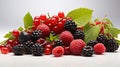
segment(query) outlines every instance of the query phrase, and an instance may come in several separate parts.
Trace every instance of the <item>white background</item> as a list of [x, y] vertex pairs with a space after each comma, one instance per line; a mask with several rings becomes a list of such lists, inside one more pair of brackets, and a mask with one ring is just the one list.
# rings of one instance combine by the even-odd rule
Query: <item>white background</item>
[[[47, 14], [49, 11], [50, 15], [57, 14], [57, 12], [62, 11], [66, 13], [73, 9], [81, 7], [87, 7], [94, 10], [93, 15], [93, 19], [98, 17], [103, 18], [106, 14], [108, 18], [110, 18], [113, 23], [116, 27], [120, 28], [120, 10], [119, 3], [120, 5], [120, 0], [0, 0], [0, 41], [3, 40], [3, 35], [9, 31], [14, 30], [12, 29], [16, 29], [20, 26], [23, 26], [23, 19], [24, 15], [28, 12], [30, 12], [33, 17], [37, 15], [39, 16], [39, 15], [43, 13]], [[120, 51], [116, 52], [118, 53], [106, 53], [103, 55], [95, 55], [92, 57], [73, 56], [65, 56], [58, 58], [53, 57], [52, 55], [50, 56], [35, 57], [27, 55], [22, 56], [18, 57], [19, 56], [13, 56], [13, 54], [4, 55], [0, 54], [0, 67], [109, 67], [120, 66]]]

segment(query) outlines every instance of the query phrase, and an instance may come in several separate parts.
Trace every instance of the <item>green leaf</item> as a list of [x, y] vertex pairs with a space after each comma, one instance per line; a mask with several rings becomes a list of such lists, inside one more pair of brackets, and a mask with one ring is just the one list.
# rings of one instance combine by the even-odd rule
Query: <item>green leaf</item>
[[24, 28], [20, 27], [17, 29], [21, 32], [24, 30], [22, 29]]
[[113, 37], [118, 37], [118, 34], [120, 34], [120, 30], [116, 28], [113, 27], [111, 28], [107, 31], [111, 34], [112, 34]]
[[113, 28], [113, 25], [111, 21], [112, 20], [107, 19], [109, 18], [104, 18], [103, 21], [110, 23], [110, 24]]
[[12, 36], [12, 32], [7, 33], [4, 37], [5, 38], [10, 38]]
[[120, 40], [116, 40], [119, 45], [120, 45]]
[[97, 37], [100, 31], [100, 27], [101, 26], [97, 25], [95, 26], [94, 26], [87, 31], [85, 33], [85, 41], [86, 43], [90, 41], [91, 40], [96, 40]]
[[52, 40], [54, 39], [52, 34], [50, 32], [50, 41], [54, 41]]
[[84, 28], [83, 32], [85, 32], [92, 28], [93, 26], [88, 23], [88, 24], [85, 25]]
[[28, 12], [24, 17], [23, 22], [24, 20], [24, 25], [25, 29], [28, 29], [28, 27], [33, 25], [33, 19], [30, 13]]
[[79, 8], [74, 10], [73, 10], [68, 13], [67, 16], [68, 17], [70, 17], [76, 22], [77, 26], [83, 26], [87, 24], [91, 19], [92, 18], [92, 14], [93, 10], [86, 8]]
[[5, 44], [7, 40], [2, 40], [4, 41], [0, 42], [1, 45], [4, 45]]

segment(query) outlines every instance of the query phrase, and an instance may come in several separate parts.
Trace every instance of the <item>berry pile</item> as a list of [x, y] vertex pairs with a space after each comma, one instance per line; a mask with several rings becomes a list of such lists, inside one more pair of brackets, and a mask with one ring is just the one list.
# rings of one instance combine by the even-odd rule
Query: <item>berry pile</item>
[[[29, 54], [35, 56], [49, 55], [52, 54], [56, 57], [59, 57], [63, 55], [80, 55], [88, 57], [90, 57], [94, 54], [102, 54], [105, 52], [115, 52], [119, 47], [118, 43], [114, 37], [109, 33], [106, 34], [104, 31], [107, 23], [108, 24], [110, 23], [100, 22], [96, 21], [95, 23], [88, 23], [88, 25], [95, 26], [100, 25], [99, 33], [97, 35], [96, 39], [87, 40], [89, 39], [86, 35], [86, 26], [83, 26], [79, 27], [72, 17], [70, 18], [65, 16], [64, 12], [58, 12], [58, 15], [53, 15], [51, 18], [50, 16], [48, 17], [44, 14], [39, 15], [41, 16], [35, 16], [32, 23], [33, 23], [31, 27], [26, 29], [25, 30], [21, 28], [18, 30], [14, 30], [8, 34], [11, 34], [11, 37], [9, 38], [0, 45], [0, 50], [2, 54], [6, 54], [10, 52], [13, 52], [13, 54], [19, 56], [17, 55], [22, 55]], [[90, 35], [95, 35], [93, 34], [92, 34]], [[92, 32], [94, 32], [93, 30]]]

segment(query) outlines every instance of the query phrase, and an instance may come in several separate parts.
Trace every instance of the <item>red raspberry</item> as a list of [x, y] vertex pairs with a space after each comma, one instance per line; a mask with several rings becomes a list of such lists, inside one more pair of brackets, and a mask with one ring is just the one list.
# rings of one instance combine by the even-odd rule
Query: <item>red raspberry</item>
[[68, 31], [63, 31], [60, 35], [60, 40], [62, 40], [62, 41], [65, 46], [69, 46], [72, 40], [74, 39], [72, 34]]
[[45, 24], [41, 24], [43, 25], [39, 25], [37, 28], [37, 30], [41, 30], [42, 32], [45, 37], [49, 35], [50, 34], [50, 30], [48, 26]]
[[77, 40], [73, 40], [70, 44], [70, 49], [72, 53], [72, 54], [77, 55], [81, 55], [83, 47], [87, 44], [81, 39], [75, 39]]
[[94, 48], [94, 52], [97, 54], [103, 54], [106, 50], [105, 46], [103, 45], [105, 44], [99, 43], [95, 45]]
[[62, 46], [59, 46], [55, 47], [52, 51], [52, 53], [55, 57], [59, 57], [63, 55], [64, 53], [64, 48]]

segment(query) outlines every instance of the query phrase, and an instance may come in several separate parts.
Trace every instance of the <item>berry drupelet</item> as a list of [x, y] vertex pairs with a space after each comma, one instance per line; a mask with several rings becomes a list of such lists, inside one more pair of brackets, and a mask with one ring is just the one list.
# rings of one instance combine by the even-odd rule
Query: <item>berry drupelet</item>
[[74, 35], [74, 39], [80, 39], [84, 40], [85, 36], [83, 31], [81, 30], [77, 30], [72, 34]]
[[94, 44], [95, 46], [98, 42], [96, 40], [92, 40], [88, 42], [87, 45], [90, 46], [94, 47]]
[[42, 31], [40, 30], [36, 30], [32, 32], [31, 36], [31, 40], [34, 42], [36, 42], [36, 40], [38, 40], [41, 36], [42, 38]]
[[32, 46], [32, 54], [35, 56], [42, 56], [44, 49], [41, 45], [42, 44], [36, 43]]
[[89, 46], [84, 46], [86, 47], [83, 47], [82, 51], [82, 55], [85, 56], [89, 57], [93, 55], [93, 50], [94, 52], [93, 47]]
[[67, 20], [65, 24], [64, 25], [64, 29], [70, 31], [72, 33], [74, 33], [76, 31], [77, 27], [77, 26], [73, 20]]
[[23, 55], [24, 53], [24, 48], [23, 44], [19, 44], [13, 47], [13, 51], [14, 55]]
[[32, 54], [32, 47], [34, 43], [30, 41], [28, 41], [24, 43], [25, 53], [26, 54]]

